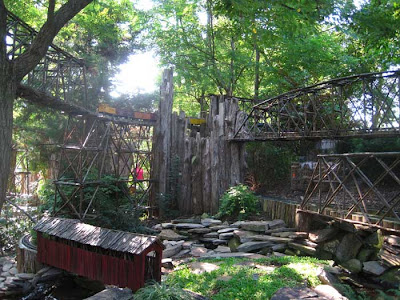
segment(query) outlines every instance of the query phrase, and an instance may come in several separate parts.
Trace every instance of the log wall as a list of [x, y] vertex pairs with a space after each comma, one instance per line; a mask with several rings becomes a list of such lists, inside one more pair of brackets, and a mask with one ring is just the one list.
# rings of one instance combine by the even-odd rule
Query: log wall
[[[174, 112], [170, 117], [166, 108], [170, 109], [172, 104], [164, 102], [172, 101], [171, 93], [161, 91], [160, 110], [158, 125], [162, 127], [155, 129], [155, 134], [153, 147], [154, 151], [154, 157], [153, 178], [159, 182], [152, 196], [158, 199], [152, 200], [160, 203], [161, 213], [164, 206], [159, 202], [168, 199], [169, 208], [178, 210], [182, 214], [200, 214], [204, 212], [214, 214], [218, 211], [220, 196], [231, 186], [243, 182], [246, 165], [245, 160], [245, 147], [243, 143], [233, 143], [228, 140], [234, 136], [235, 131], [244, 119], [245, 113], [239, 110], [238, 100], [227, 99], [223, 96], [211, 96], [210, 103], [210, 110], [206, 118], [205, 124], [199, 125], [191, 125], [184, 112], [178, 113]], [[159, 169], [168, 166], [166, 173]], [[170, 87], [172, 83], [164, 85]], [[169, 137], [164, 136], [169, 132]]]

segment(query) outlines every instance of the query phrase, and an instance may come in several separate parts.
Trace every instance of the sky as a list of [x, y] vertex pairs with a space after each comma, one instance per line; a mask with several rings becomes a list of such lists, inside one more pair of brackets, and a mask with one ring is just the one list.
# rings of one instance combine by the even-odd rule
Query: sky
[[[122, 94], [150, 93], [158, 90], [159, 88], [157, 80], [162, 70], [158, 67], [159, 59], [153, 50], [140, 53], [131, 55], [128, 60], [129, 61], [119, 67], [119, 72], [113, 79], [114, 89], [110, 96], [117, 97]], [[136, 8], [142, 10], [150, 10], [153, 6], [153, 2], [150, 0], [132, 0]]]

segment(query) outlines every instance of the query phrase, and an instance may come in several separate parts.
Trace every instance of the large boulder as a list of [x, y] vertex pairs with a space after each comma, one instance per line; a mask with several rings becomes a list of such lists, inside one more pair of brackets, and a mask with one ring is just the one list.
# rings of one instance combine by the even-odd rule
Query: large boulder
[[344, 236], [339, 245], [336, 251], [336, 257], [339, 261], [340, 262], [344, 262], [356, 257], [362, 245], [362, 242], [360, 238], [356, 234], [352, 233], [349, 233]]
[[349, 271], [354, 274], [357, 274], [361, 272], [362, 270], [362, 262], [357, 259], [353, 258], [355, 259], [351, 259], [343, 263], [342, 266]]
[[335, 236], [338, 231], [336, 228], [328, 228], [324, 229], [313, 231], [309, 233], [309, 238], [312, 242], [319, 243], [324, 242], [331, 239]]

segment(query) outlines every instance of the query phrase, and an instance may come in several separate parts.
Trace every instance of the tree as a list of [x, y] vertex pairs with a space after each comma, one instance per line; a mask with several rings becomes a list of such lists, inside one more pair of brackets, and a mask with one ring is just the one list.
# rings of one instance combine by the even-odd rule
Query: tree
[[70, 0], [64, 3], [56, 10], [57, 5], [56, 0], [49, 0], [46, 20], [40, 29], [29, 48], [19, 56], [12, 60], [10, 60], [7, 54], [6, 38], [7, 34], [7, 10], [4, 0], [0, 0], [0, 214], [5, 201], [7, 185], [10, 168], [12, 141], [13, 119], [13, 108], [18, 85], [22, 80], [40, 61], [46, 53], [49, 46], [63, 26], [84, 8], [94, 0]]

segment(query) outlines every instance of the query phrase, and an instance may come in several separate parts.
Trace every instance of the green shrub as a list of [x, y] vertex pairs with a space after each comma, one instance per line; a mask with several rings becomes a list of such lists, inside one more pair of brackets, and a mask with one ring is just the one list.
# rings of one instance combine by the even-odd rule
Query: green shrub
[[143, 288], [137, 291], [134, 297], [135, 300], [188, 300], [192, 298], [187, 293], [179, 287], [175, 285], [167, 285], [163, 283], [153, 283], [155, 284], [150, 284]]
[[228, 189], [226, 193], [222, 197], [220, 201], [221, 204], [219, 210], [218, 217], [225, 218], [223, 217], [243, 219], [247, 217], [251, 214], [257, 213], [259, 206], [259, 201], [252, 191], [250, 191], [248, 187], [244, 185], [238, 185]]

